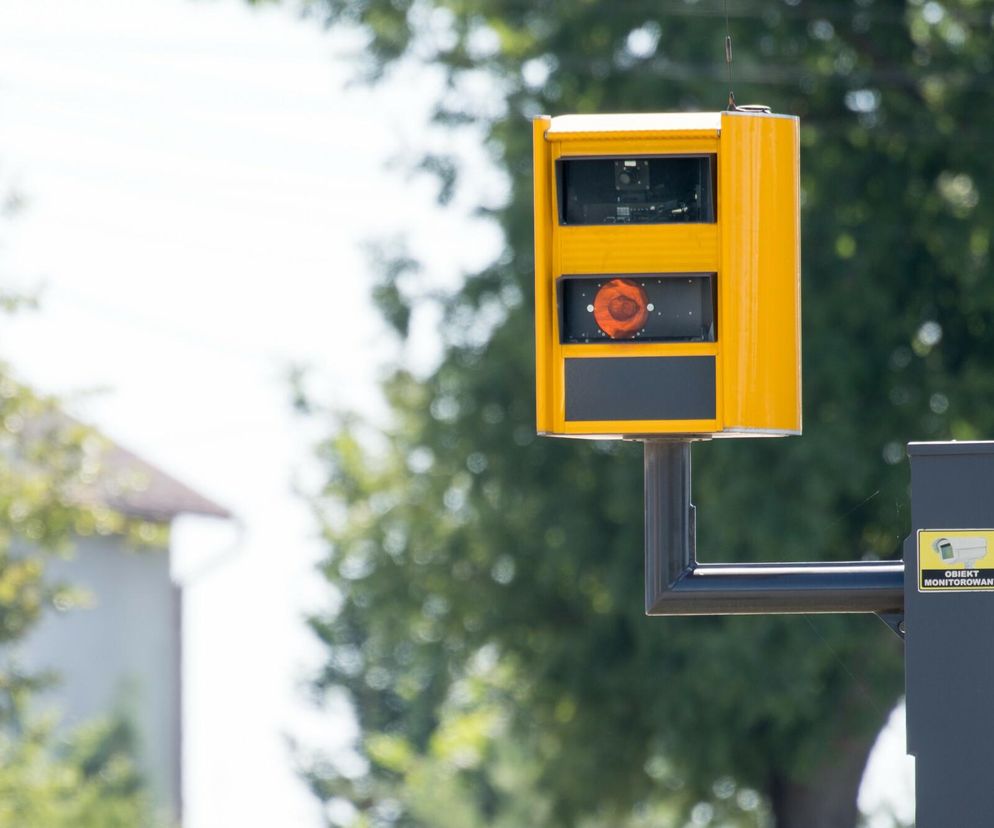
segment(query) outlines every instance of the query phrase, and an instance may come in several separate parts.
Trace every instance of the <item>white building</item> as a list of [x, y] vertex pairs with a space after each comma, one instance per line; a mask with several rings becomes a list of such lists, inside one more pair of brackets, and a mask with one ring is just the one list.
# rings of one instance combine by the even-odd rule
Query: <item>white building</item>
[[[178, 822], [182, 814], [182, 589], [172, 574], [170, 548], [140, 548], [119, 536], [93, 536], [79, 539], [73, 556], [67, 560], [52, 560], [47, 568], [50, 580], [80, 587], [90, 595], [88, 607], [48, 613], [22, 645], [20, 656], [28, 671], [56, 671], [61, 681], [42, 696], [43, 707], [56, 710], [66, 728], [113, 713], [124, 713], [136, 729], [139, 764], [158, 810]], [[128, 486], [101, 486], [101, 498], [107, 505], [130, 516], [169, 526], [181, 514], [205, 515], [221, 519], [231, 518], [226, 510], [118, 446], [111, 446], [104, 457], [105, 480], [127, 480]]]

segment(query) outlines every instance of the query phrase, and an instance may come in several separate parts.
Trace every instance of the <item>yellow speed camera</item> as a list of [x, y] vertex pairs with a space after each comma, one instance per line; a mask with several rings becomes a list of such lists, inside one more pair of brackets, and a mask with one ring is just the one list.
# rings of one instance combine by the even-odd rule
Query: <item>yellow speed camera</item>
[[757, 112], [731, 111], [716, 113], [545, 116], [534, 119], [535, 294], [537, 431], [546, 435], [596, 437], [789, 435], [801, 431], [799, 251], [799, 125], [796, 117]]

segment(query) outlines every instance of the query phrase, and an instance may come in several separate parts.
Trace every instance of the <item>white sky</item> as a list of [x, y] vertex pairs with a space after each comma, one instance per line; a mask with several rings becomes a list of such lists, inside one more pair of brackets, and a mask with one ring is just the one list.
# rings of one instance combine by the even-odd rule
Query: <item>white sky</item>
[[[175, 537], [186, 589], [185, 791], [187, 828], [319, 826], [316, 803], [298, 781], [283, 737], [288, 733], [315, 747], [345, 744], [352, 734], [346, 717], [312, 711], [299, 687], [322, 654], [302, 625], [303, 612], [328, 599], [311, 567], [322, 551], [306, 508], [292, 493], [293, 477], [307, 462], [310, 433], [291, 417], [284, 375], [288, 362], [313, 364], [329, 399], [368, 412], [377, 412], [376, 367], [399, 356], [367, 299], [371, 278], [361, 243], [405, 233], [436, 283], [453, 284], [460, 271], [484, 264], [497, 251], [497, 232], [466, 217], [472, 199], [500, 188], [477, 162], [481, 184], [448, 212], [433, 208], [433, 184], [385, 168], [384, 161], [445, 139], [426, 133], [427, 107], [439, 85], [435, 75], [408, 67], [382, 89], [345, 88], [352, 42], [281, 10], [252, 10], [237, 0], [4, 0], [0, 7], [0, 175], [24, 194], [29, 206], [15, 222], [0, 224], [0, 279], [45, 287], [42, 311], [5, 322], [0, 351], [24, 378], [43, 389], [76, 395], [73, 409], [113, 438], [237, 513], [245, 527], [238, 537], [189, 519]], [[426, 317], [405, 357], [421, 367], [432, 362], [437, 340]], [[892, 772], [904, 749], [900, 727], [885, 747], [882, 788], [908, 784]], [[871, 789], [866, 806], [881, 798]]]
[[[0, 351], [28, 381], [46, 390], [77, 394], [73, 408], [112, 437], [234, 511], [246, 525], [238, 541], [189, 519], [175, 537], [186, 587], [185, 766], [188, 828], [320, 825], [315, 802], [295, 777], [284, 733], [317, 747], [343, 743], [351, 734], [344, 718], [311, 712], [299, 686], [321, 654], [303, 626], [303, 613], [326, 597], [311, 567], [322, 551], [306, 508], [292, 493], [292, 479], [308, 458], [309, 433], [291, 416], [285, 370], [290, 361], [312, 364], [326, 395], [338, 404], [374, 411], [376, 367], [397, 355], [367, 298], [371, 277], [361, 243], [407, 232], [414, 252], [429, 256], [433, 281], [452, 284], [462, 268], [481, 265], [496, 249], [496, 233], [467, 220], [464, 210], [433, 210], [434, 184], [384, 169], [386, 160], [422, 147], [427, 106], [438, 79], [408, 69], [384, 91], [343, 87], [351, 72], [342, 56], [356, 46], [282, 10], [254, 11], [236, 0], [206, 3], [181, 0], [3, 0], [0, 17], [0, 175], [27, 197], [28, 206], [16, 220], [0, 226], [3, 284], [45, 285], [42, 312], [5, 321]], [[430, 325], [423, 325], [409, 359], [430, 365], [434, 346]]]

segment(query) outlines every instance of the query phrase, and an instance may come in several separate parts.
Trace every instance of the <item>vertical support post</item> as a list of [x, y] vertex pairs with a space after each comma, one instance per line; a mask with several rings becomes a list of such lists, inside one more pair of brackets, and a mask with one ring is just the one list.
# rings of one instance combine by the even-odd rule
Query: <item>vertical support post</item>
[[644, 447], [645, 600], [647, 612], [651, 611], [658, 597], [695, 564], [695, 523], [694, 508], [691, 504], [691, 442], [684, 440], [645, 440]]
[[[908, 752], [916, 757], [917, 828], [985, 828], [994, 824], [994, 786], [990, 785], [994, 765], [994, 740], [991, 735], [994, 700], [994, 594], [982, 573], [994, 567], [994, 547], [979, 561], [962, 560], [943, 564], [936, 532], [959, 538], [992, 537], [982, 530], [994, 530], [994, 442], [958, 443], [910, 443], [912, 490], [912, 534], [905, 543], [906, 704]], [[919, 555], [925, 568], [935, 574], [920, 573]]]

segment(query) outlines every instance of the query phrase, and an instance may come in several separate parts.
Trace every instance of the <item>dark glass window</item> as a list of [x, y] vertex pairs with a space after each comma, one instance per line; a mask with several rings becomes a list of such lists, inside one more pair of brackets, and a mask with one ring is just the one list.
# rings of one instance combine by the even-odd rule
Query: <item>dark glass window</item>
[[663, 156], [560, 159], [557, 163], [560, 223], [566, 225], [699, 223], [715, 223], [715, 157], [711, 155], [696, 156]]
[[559, 280], [560, 340], [564, 343], [583, 343], [617, 341], [648, 342], [716, 342], [715, 285], [714, 274], [626, 275], [568, 276]]

